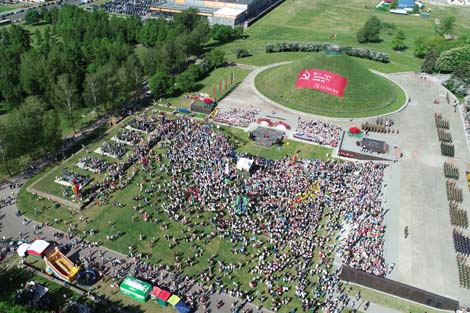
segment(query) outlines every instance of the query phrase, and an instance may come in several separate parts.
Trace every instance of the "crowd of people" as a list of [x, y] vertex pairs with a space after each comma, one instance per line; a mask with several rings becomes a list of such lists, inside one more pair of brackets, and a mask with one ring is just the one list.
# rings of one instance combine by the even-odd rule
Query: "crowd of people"
[[465, 236], [460, 230], [456, 229], [454, 229], [453, 234], [454, 248], [456, 252], [469, 256], [470, 256], [470, 237]]
[[103, 142], [100, 147], [99, 153], [107, 156], [119, 159], [120, 158], [125, 154], [127, 153], [127, 149], [126, 149], [125, 145], [117, 142]]
[[324, 145], [328, 145], [333, 147], [337, 146], [340, 139], [341, 128], [340, 126], [324, 122], [312, 120], [306, 120], [299, 117], [298, 121], [298, 125], [293, 137], [300, 139], [313, 142], [319, 144]]
[[123, 127], [113, 138], [114, 140], [121, 143], [132, 145], [132, 146], [138, 143], [142, 140], [142, 138], [138, 132], [124, 128]]
[[[163, 115], [151, 116], [142, 116], [130, 127], [154, 130], [140, 143], [135, 146], [126, 160], [112, 164], [106, 172], [105, 179], [90, 188], [98, 199], [100, 194], [106, 194], [123, 188], [132, 182], [140, 185], [140, 193], [133, 196], [133, 209], [143, 216], [145, 221], [156, 223], [156, 233], [165, 233], [168, 225], [155, 216], [163, 214], [173, 222], [181, 224], [181, 235], [163, 236], [171, 250], [184, 241], [190, 244], [191, 252], [183, 259], [175, 252], [173, 264], [148, 264], [131, 253], [136, 263], [136, 276], [158, 281], [161, 267], [173, 272], [175, 285], [171, 287], [178, 291], [190, 304], [203, 303], [205, 293], [222, 292], [242, 299], [242, 304], [256, 299], [263, 304], [270, 303], [269, 309], [276, 311], [298, 298], [304, 310], [340, 312], [350, 301], [339, 278], [340, 269], [333, 269], [333, 260], [337, 255], [346, 265], [383, 277], [389, 271], [383, 257], [384, 231], [382, 224], [384, 214], [381, 187], [386, 163], [362, 163], [302, 160], [287, 157], [276, 161], [253, 157], [256, 170], [249, 175], [238, 173], [235, 164], [241, 155], [234, 151], [227, 138], [211, 124], [194, 121], [186, 117], [167, 118]], [[213, 254], [207, 259], [206, 246], [213, 240], [221, 240], [235, 258]], [[177, 274], [197, 263], [206, 264], [198, 274], [187, 276]], [[249, 273], [250, 281], [239, 280], [240, 270]], [[197, 281], [207, 288], [190, 289], [189, 284]], [[256, 293], [256, 286], [264, 286], [268, 293]], [[221, 279], [226, 276], [230, 277], [233, 284], [224, 284]], [[157, 145], [162, 152], [156, 152], [151, 148]], [[141, 167], [144, 173], [135, 177]]]
[[235, 109], [237, 108], [226, 111], [221, 111], [219, 110], [214, 118], [214, 122], [226, 124], [231, 126], [247, 128], [249, 124], [255, 122], [256, 116], [259, 112], [257, 110]]
[[150, 13], [150, 7], [154, 6], [162, 1], [148, 0], [112, 0], [114, 1], [107, 2], [102, 5], [101, 4], [101, 8], [111, 13], [116, 14], [134, 15], [139, 16], [144, 16]]
[[[217, 280], [217, 276], [233, 275], [236, 271], [246, 267], [251, 276], [253, 284], [265, 284], [269, 295], [259, 296], [260, 301], [271, 297], [272, 309], [276, 311], [293, 299], [285, 282], [296, 282], [294, 295], [300, 298], [304, 309], [330, 308], [331, 313], [345, 306], [348, 298], [333, 296], [340, 290], [338, 272], [332, 270], [332, 263], [338, 243], [343, 263], [382, 277], [389, 271], [382, 255], [384, 229], [382, 225], [383, 216], [381, 186], [386, 163], [342, 163], [315, 161], [296, 161], [288, 158], [278, 161], [273, 161], [256, 158], [257, 171], [248, 177], [238, 174], [234, 165], [237, 156], [224, 136], [207, 124], [194, 122], [184, 117], [165, 121], [159, 144], [167, 153], [153, 156], [158, 171], [169, 176], [169, 181], [158, 182], [146, 180], [140, 182], [142, 195], [136, 198], [138, 202], [147, 199], [146, 203], [141, 203], [133, 209], [142, 212], [149, 207], [148, 197], [152, 190], [164, 197], [159, 201], [164, 213], [171, 219], [189, 227], [188, 232], [178, 238], [171, 238], [171, 247], [183, 241], [189, 242], [199, 240], [206, 244], [216, 237], [225, 238], [230, 241], [232, 253], [249, 255], [249, 262], [232, 263], [215, 255], [208, 259], [209, 267], [194, 278], [208, 283], [211, 290], [223, 291], [249, 302], [257, 296], [240, 288], [241, 281], [230, 287]], [[213, 212], [214, 216], [206, 226], [210, 232], [202, 234], [192, 228], [205, 211]], [[194, 256], [184, 261], [175, 259], [174, 269], [180, 269], [189, 266], [205, 253], [195, 248]], [[237, 213], [237, 200], [242, 196], [248, 199], [244, 214]], [[295, 268], [295, 274], [287, 272], [287, 268]], [[149, 208], [158, 211], [158, 207], [154, 205]], [[253, 237], [264, 237], [266, 241]]]
[[77, 166], [83, 169], [91, 171], [96, 173], [100, 173], [104, 171], [108, 168], [109, 164], [109, 162], [91, 155], [90, 155], [83, 158], [80, 158], [78, 163]]
[[146, 116], [148, 115], [142, 114], [132, 119], [127, 126], [138, 131], [148, 133], [152, 132], [155, 128], [155, 124], [157, 120], [158, 119], [151, 117]]
[[90, 181], [90, 177], [78, 173], [72, 170], [65, 168], [63, 170], [62, 168], [61, 176], [59, 176], [55, 177], [55, 181], [56, 181], [65, 185], [79, 184], [82, 187], [87, 185]]

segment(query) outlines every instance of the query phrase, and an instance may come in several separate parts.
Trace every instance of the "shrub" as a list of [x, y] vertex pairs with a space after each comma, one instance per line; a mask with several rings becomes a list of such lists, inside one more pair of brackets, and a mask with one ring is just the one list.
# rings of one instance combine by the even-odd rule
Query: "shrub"
[[251, 56], [251, 55], [247, 49], [239, 48], [238, 47], [235, 51], [236, 58], [242, 58], [246, 57]]
[[439, 71], [449, 73], [454, 71], [464, 63], [470, 61], [470, 45], [464, 45], [466, 46], [451, 49], [442, 53], [437, 59], [435, 65], [435, 69]]

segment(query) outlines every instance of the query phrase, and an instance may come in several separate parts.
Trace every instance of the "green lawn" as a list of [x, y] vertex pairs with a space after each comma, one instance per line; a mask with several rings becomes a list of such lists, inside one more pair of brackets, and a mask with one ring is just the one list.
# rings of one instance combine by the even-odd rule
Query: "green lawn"
[[[385, 65], [374, 62], [370, 64], [371, 68], [385, 72], [417, 70], [423, 61], [413, 56], [413, 45], [416, 38], [420, 36], [428, 36], [434, 34], [434, 18], [442, 18], [449, 15], [456, 15], [456, 35], [462, 35], [470, 31], [470, 8], [456, 7], [432, 7], [431, 18], [395, 15], [374, 10], [378, 1], [372, 0], [351, 0], [347, 1], [331, 0], [286, 0], [285, 2], [253, 25], [245, 33], [249, 38], [237, 40], [222, 47], [230, 58], [237, 62], [258, 65], [263, 65], [275, 62], [279, 57], [273, 54], [269, 55], [265, 54], [265, 44], [280, 42], [297, 42], [322, 41], [333, 42], [337, 44], [369, 48], [390, 53], [391, 64]], [[406, 37], [405, 44], [411, 48], [401, 52], [395, 52], [392, 48], [391, 40], [394, 33], [382, 31], [381, 37], [383, 41], [379, 43], [373, 43], [362, 45], [358, 44], [355, 35], [357, 31], [370, 15], [377, 15], [382, 21], [394, 24], [405, 32]], [[254, 56], [242, 59], [235, 59], [234, 50], [239, 47], [248, 49]], [[331, 34], [337, 34], [336, 39], [330, 39]], [[289, 55], [291, 53], [281, 53]]]
[[[195, 92], [201, 92], [209, 94], [209, 96], [214, 97], [213, 88], [216, 87], [217, 96], [217, 100], [220, 101], [223, 97], [240, 83], [250, 72], [250, 70], [240, 68], [232, 66], [227, 67], [221, 67], [214, 70], [204, 79], [196, 83], [196, 87]], [[191, 101], [190, 99], [185, 98], [185, 94], [177, 97], [163, 99], [163, 103], [169, 102], [175, 107], [182, 107], [189, 108]], [[225, 79], [228, 78], [228, 86], [230, 83], [230, 74], [233, 73], [234, 79], [232, 87], [225, 88]], [[223, 82], [223, 90], [221, 94], [219, 90], [219, 85], [222, 80]]]
[[[260, 73], [256, 78], [255, 83], [258, 90], [269, 98], [290, 108], [309, 113], [340, 117], [358, 117], [371, 116], [394, 111], [403, 105], [405, 97], [400, 88], [388, 80], [371, 72], [359, 63], [355, 62], [354, 58], [345, 55], [333, 57], [328, 57], [321, 51], [320, 53], [314, 53], [294, 63], [268, 69]], [[295, 87], [295, 83], [301, 69], [323, 69], [346, 77], [348, 81], [343, 98], [315, 90]]]

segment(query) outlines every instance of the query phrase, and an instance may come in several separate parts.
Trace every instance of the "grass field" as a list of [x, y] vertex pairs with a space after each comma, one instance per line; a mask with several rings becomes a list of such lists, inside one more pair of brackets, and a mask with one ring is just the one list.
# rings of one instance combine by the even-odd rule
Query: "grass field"
[[[230, 58], [238, 62], [255, 65], [263, 65], [275, 62], [278, 56], [265, 54], [265, 45], [271, 43], [300, 41], [298, 42], [321, 41], [333, 42], [337, 44], [364, 47], [390, 53], [391, 63], [387, 65], [374, 62], [369, 64], [370, 68], [386, 72], [407, 71], [419, 69], [423, 60], [413, 57], [413, 43], [418, 36], [428, 36], [434, 34], [434, 18], [442, 18], [449, 15], [456, 15], [456, 35], [462, 35], [470, 31], [470, 8], [454, 7], [439, 7], [431, 6], [432, 11], [430, 19], [414, 16], [404, 16], [375, 11], [375, 6], [378, 1], [372, 0], [351, 0], [347, 1], [333, 0], [286, 0], [284, 3], [257, 22], [245, 32], [248, 38], [237, 40], [222, 47]], [[394, 32], [382, 31], [381, 37], [383, 42], [361, 45], [357, 43], [355, 35], [357, 31], [370, 15], [377, 15], [383, 22], [392, 23], [405, 32], [406, 37], [405, 44], [410, 48], [402, 52], [395, 52], [392, 48], [391, 40]], [[246, 48], [252, 53], [252, 57], [240, 59], [235, 59], [234, 51], [237, 47]], [[336, 34], [336, 39], [330, 39], [331, 34]], [[282, 53], [290, 57], [297, 58], [289, 53]]]
[[[209, 94], [209, 96], [213, 97], [213, 88], [216, 87], [217, 95], [217, 101], [220, 101], [230, 90], [234, 88], [249, 74], [250, 70], [240, 68], [236, 67], [221, 67], [212, 71], [207, 77], [202, 80], [197, 82], [195, 92], [200, 92]], [[189, 108], [191, 101], [190, 99], [185, 98], [184, 94], [177, 97], [162, 99], [164, 103], [168, 102], [172, 104], [173, 107], [182, 107]], [[231, 88], [224, 89], [222, 93], [219, 92], [219, 83], [227, 78], [230, 80], [230, 73], [233, 73], [234, 79], [233, 87]]]
[[[287, 107], [305, 112], [329, 116], [346, 117], [356, 117], [378, 115], [396, 110], [404, 104], [404, 95], [400, 88], [388, 80], [373, 73], [355, 61], [355, 59], [348, 56], [329, 57], [320, 52], [306, 57], [293, 63], [268, 69], [260, 73], [256, 78], [255, 82], [257, 89], [269, 98]], [[302, 88], [295, 88], [295, 83], [301, 69], [321, 69], [333, 72], [349, 79], [343, 97], [339, 97], [315, 90]]]

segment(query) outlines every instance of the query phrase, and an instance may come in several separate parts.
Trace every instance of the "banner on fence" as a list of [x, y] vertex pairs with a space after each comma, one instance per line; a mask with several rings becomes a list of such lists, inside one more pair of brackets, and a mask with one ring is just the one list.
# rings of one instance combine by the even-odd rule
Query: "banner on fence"
[[348, 81], [348, 79], [344, 77], [327, 71], [315, 69], [305, 69], [300, 71], [298, 78], [296, 82], [296, 88], [306, 88], [313, 89], [328, 93], [337, 96], [342, 97]]

